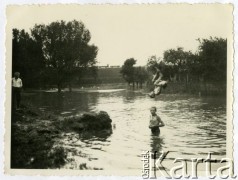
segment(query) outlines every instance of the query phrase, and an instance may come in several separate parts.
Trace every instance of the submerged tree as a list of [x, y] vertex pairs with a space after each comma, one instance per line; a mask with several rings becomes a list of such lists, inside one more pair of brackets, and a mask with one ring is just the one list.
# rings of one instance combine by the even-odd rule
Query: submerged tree
[[86, 29], [83, 23], [75, 20], [66, 23], [65, 21], [59, 21], [53, 22], [48, 25], [36, 25], [31, 31], [32, 36], [35, 42], [41, 45], [46, 65], [46, 67], [52, 71], [53, 78], [58, 88], [58, 92], [61, 92], [61, 88], [65, 82], [69, 85], [69, 89], [71, 90], [71, 83], [75, 75], [75, 70], [80, 70], [80, 68], [85, 68], [89, 66], [93, 66], [96, 62], [96, 58], [98, 49], [95, 45], [89, 45], [91, 35], [88, 29]]

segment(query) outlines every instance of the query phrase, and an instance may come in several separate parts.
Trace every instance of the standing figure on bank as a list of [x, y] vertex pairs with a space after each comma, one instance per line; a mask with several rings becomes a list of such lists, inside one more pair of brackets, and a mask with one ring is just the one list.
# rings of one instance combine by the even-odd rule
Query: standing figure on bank
[[14, 75], [14, 77], [12, 79], [12, 100], [13, 104], [12, 104], [14, 108], [16, 107], [17, 111], [20, 107], [21, 96], [21, 92], [23, 85], [22, 80], [18, 77], [20, 77], [20, 73], [19, 72], [15, 72]]
[[154, 107], [154, 106], [150, 108], [151, 115], [150, 117], [150, 121], [149, 128], [150, 128], [153, 135], [159, 135], [160, 133], [160, 127], [161, 127], [165, 126], [164, 122], [161, 119], [156, 113], [157, 110], [156, 107]]
[[163, 79], [163, 75], [161, 71], [158, 67], [154, 67], [154, 70], [152, 82], [154, 86], [154, 90], [151, 92], [149, 94], [150, 97], [153, 98], [156, 96], [154, 95], [159, 95], [161, 92], [162, 88], [166, 88], [167, 84], [167, 81], [163, 80], [161, 79]]

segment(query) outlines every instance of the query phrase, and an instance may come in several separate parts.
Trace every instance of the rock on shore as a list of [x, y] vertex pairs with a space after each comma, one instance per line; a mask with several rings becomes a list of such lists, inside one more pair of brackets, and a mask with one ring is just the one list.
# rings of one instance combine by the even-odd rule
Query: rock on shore
[[55, 124], [58, 128], [63, 130], [66, 131], [70, 131], [72, 130], [77, 132], [86, 131], [91, 132], [89, 131], [107, 130], [112, 128], [111, 123], [112, 121], [109, 116], [107, 112], [103, 111], [98, 112], [100, 113], [84, 113], [83, 115], [79, 116], [72, 116], [61, 119], [62, 120], [56, 123], [58, 124]]

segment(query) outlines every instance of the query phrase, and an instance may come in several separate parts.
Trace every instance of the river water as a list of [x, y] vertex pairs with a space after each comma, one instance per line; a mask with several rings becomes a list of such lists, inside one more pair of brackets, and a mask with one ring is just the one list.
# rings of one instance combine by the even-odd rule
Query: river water
[[[170, 151], [170, 157], [175, 158], [179, 157], [190, 158], [206, 157], [208, 152], [212, 152], [213, 157], [219, 159], [226, 156], [226, 99], [223, 97], [202, 97], [186, 95], [161, 94], [158, 98], [151, 99], [142, 91], [114, 90], [106, 90], [96, 91], [92, 90], [87, 92], [78, 91], [70, 93], [63, 93], [62, 95], [52, 92], [44, 92], [30, 95], [25, 98], [25, 101], [29, 101], [38, 107], [43, 111], [51, 111], [58, 115], [65, 116], [80, 114], [84, 112], [97, 112], [101, 110], [108, 112], [112, 120], [113, 130], [112, 134], [97, 134], [80, 137], [77, 133], [65, 134], [61, 144], [69, 149], [68, 155], [73, 160], [67, 163], [63, 168], [80, 169], [128, 170], [130, 169], [137, 170], [141, 170], [141, 154], [144, 151]], [[150, 112], [149, 110], [151, 106], [157, 106], [157, 113], [165, 124], [165, 126], [161, 128], [161, 132], [159, 136], [152, 136], [149, 127], [148, 129]]]

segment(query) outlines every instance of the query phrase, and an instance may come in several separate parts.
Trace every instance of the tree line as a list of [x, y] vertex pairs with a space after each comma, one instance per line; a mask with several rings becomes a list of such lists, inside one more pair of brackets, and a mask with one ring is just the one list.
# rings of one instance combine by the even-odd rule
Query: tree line
[[12, 48], [12, 73], [19, 71], [24, 79], [24, 87], [43, 87], [48, 84], [57, 86], [59, 93], [63, 87], [68, 86], [70, 91], [72, 87], [72, 82], [82, 77], [85, 72], [91, 72], [93, 76], [96, 76], [97, 70], [95, 66], [98, 49], [98, 47], [93, 44], [89, 44], [91, 39], [91, 35], [89, 31], [81, 21], [74, 20], [69, 22], [61, 21], [53, 22], [47, 25], [43, 24], [37, 24], [32, 28], [31, 28], [29, 33], [24, 30], [13, 29]]
[[163, 54], [163, 58], [152, 56], [148, 58], [147, 63], [144, 67], [134, 67], [137, 61], [133, 58], [127, 59], [123, 64], [121, 72], [122, 76], [128, 84], [132, 84], [139, 83], [141, 84], [147, 82], [152, 70], [155, 66], [159, 67], [162, 71], [165, 79], [170, 81], [189, 82], [200, 82], [225, 83], [227, 76], [227, 40], [222, 38], [215, 37], [211, 37], [208, 39], [197, 39], [199, 45], [197, 50], [194, 54], [190, 51], [185, 51], [183, 47], [178, 47], [175, 49], [171, 49], [165, 50]]
[[[53, 85], [57, 87], [59, 92], [67, 85], [70, 91], [73, 84], [79, 82], [85, 76], [91, 76], [96, 79], [97, 76], [96, 59], [98, 51], [98, 47], [93, 44], [90, 44], [91, 36], [90, 32], [81, 21], [74, 20], [69, 22], [61, 21], [56, 21], [47, 25], [43, 24], [37, 24], [27, 32], [25, 30], [13, 29], [12, 48], [12, 73], [19, 71], [24, 81], [24, 87], [44, 87]], [[186, 51], [181, 47], [164, 51], [162, 58], [154, 56], [149, 57], [145, 66], [136, 67], [136, 59], [130, 58], [125, 61], [121, 69], [121, 73], [126, 82], [134, 87], [142, 87], [143, 83], [148, 82], [151, 75], [151, 70], [153, 66], [157, 66], [161, 68], [165, 78], [170, 81], [191, 82], [191, 81], [198, 82], [226, 82], [227, 50], [227, 40], [222, 38], [214, 37], [207, 39], [198, 39], [199, 45], [196, 52]]]

